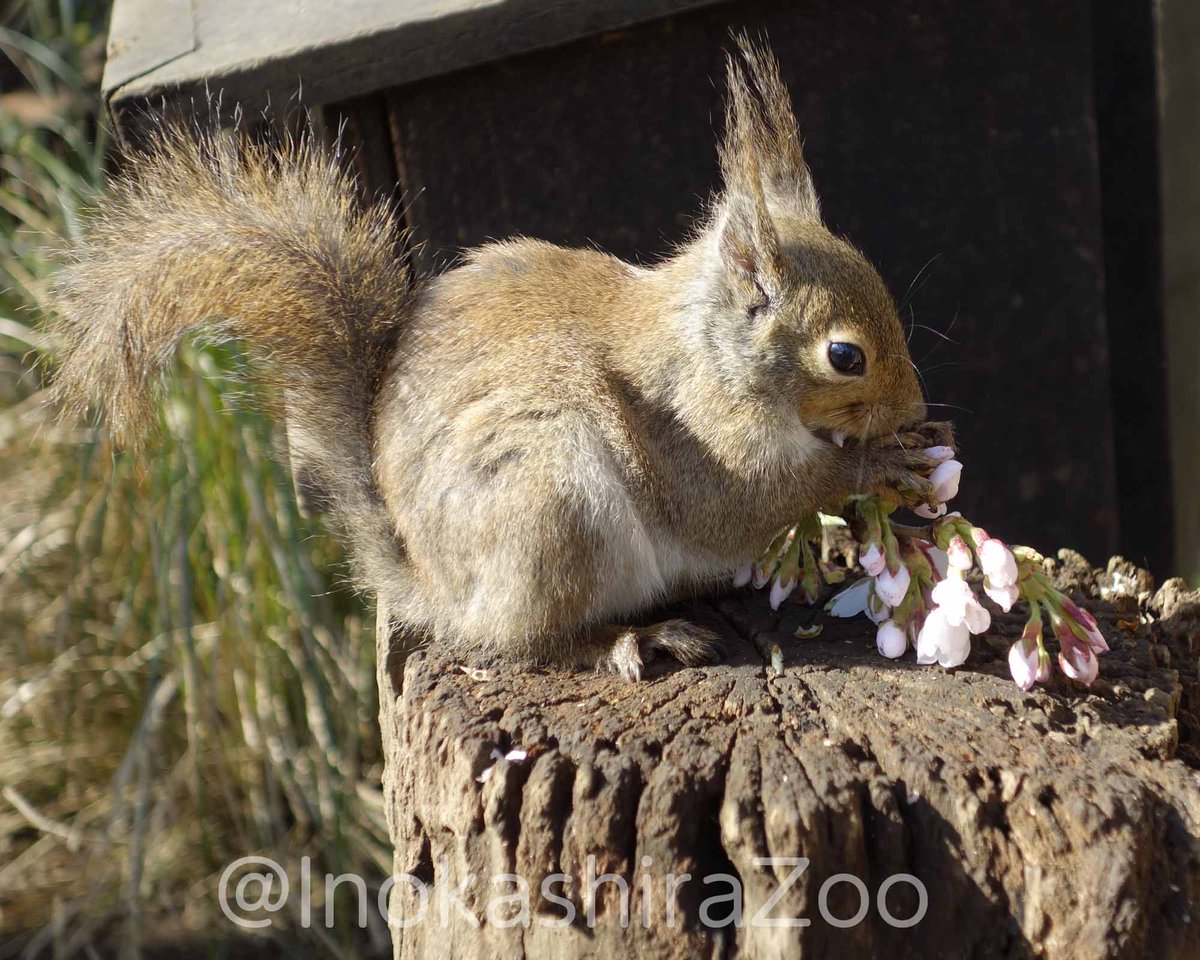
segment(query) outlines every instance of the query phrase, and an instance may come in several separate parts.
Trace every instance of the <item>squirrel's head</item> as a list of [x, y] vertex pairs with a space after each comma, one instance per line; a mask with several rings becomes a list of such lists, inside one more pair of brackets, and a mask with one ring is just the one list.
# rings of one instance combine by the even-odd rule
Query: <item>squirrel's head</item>
[[726, 135], [720, 151], [724, 188], [699, 244], [709, 261], [705, 284], [704, 339], [722, 377], [763, 403], [785, 403], [797, 411], [805, 428], [826, 436], [837, 430], [859, 437], [878, 436], [925, 418], [925, 406], [895, 304], [877, 272], [859, 251], [824, 227], [809, 168], [805, 162], [789, 97], [772, 54], [740, 38], [740, 59], [730, 58]]

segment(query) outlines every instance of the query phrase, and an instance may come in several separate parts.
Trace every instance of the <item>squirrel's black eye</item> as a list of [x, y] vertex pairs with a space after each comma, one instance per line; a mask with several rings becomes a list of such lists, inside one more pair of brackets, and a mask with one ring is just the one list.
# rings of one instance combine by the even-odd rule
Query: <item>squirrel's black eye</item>
[[834, 369], [843, 374], [853, 376], [860, 376], [865, 372], [866, 358], [861, 348], [854, 344], [846, 342], [830, 342], [828, 349], [828, 358]]

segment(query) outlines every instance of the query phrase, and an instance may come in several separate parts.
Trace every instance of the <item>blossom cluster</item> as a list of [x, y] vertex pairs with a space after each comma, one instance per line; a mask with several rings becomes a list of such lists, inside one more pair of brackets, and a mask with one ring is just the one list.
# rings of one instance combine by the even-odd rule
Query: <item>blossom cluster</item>
[[[1044, 621], [1048, 619], [1059, 646], [1058, 665], [1066, 676], [1089, 685], [1098, 677], [1098, 655], [1109, 650], [1093, 616], [1055, 588], [1043, 569], [1043, 558], [1029, 547], [1011, 547], [955, 513], [948, 513], [946, 503], [957, 494], [962, 465], [949, 448], [937, 447], [925, 451], [934, 465], [928, 478], [933, 492], [932, 502], [906, 504], [933, 523], [916, 531], [894, 523], [891, 516], [901, 505], [876, 494], [850, 498], [843, 512], [864, 530], [858, 559], [867, 576], [835, 596], [825, 607], [832, 616], [849, 617], [865, 614], [877, 625], [876, 644], [883, 657], [899, 658], [913, 645], [918, 663], [955, 667], [965, 662], [971, 650], [971, 636], [984, 634], [991, 626], [992, 614], [982, 601], [984, 597], [1006, 614], [1019, 600], [1028, 603], [1030, 613], [1021, 637], [1010, 648], [1008, 661], [1013, 680], [1026, 690], [1051, 678], [1051, 658], [1045, 644]], [[757, 588], [771, 583], [771, 604], [775, 609], [799, 586], [802, 598], [813, 603], [819, 594], [820, 578], [833, 582], [814, 556], [812, 541], [821, 535], [820, 514], [782, 533], [758, 562], [738, 575], [737, 584], [752, 582]]]

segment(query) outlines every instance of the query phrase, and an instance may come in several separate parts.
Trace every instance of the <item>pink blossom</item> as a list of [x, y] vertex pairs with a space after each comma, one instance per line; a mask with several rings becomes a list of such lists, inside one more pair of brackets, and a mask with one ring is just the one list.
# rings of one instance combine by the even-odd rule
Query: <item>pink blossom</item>
[[930, 664], [936, 662], [947, 668], [959, 666], [966, 660], [970, 650], [970, 641], [968, 629], [965, 624], [956, 626], [948, 622], [944, 609], [936, 606], [929, 614], [920, 630], [917, 641], [917, 662], [921, 664]]
[[1015, 682], [1024, 690], [1030, 690], [1039, 678], [1040, 659], [1038, 646], [1034, 641], [1023, 638], [1015, 642], [1010, 648], [1008, 658], [1009, 668]]
[[907, 641], [903, 629], [893, 621], [888, 620], [879, 625], [877, 633], [877, 647], [880, 653], [885, 657], [892, 659], [902, 656], [907, 647]]
[[778, 610], [783, 601], [792, 593], [798, 583], [796, 577], [790, 577], [785, 583], [781, 583], [777, 578], [772, 584], [770, 595], [770, 605], [773, 610]]
[[1018, 583], [1018, 569], [1016, 560], [1010, 549], [1002, 542], [991, 537], [983, 541], [978, 548], [980, 566], [985, 576], [997, 587], [1005, 587]]
[[945, 503], [939, 503], [936, 509], [930, 507], [923, 503], [913, 507], [913, 512], [919, 516], [928, 519], [937, 519], [946, 514], [946, 507]]
[[986, 632], [990, 625], [990, 614], [979, 602], [973, 591], [959, 573], [954, 573], [934, 586], [931, 598], [951, 626], [965, 625], [972, 635]]
[[984, 589], [985, 594], [1005, 612], [1008, 612], [1019, 597], [1019, 588], [1015, 583], [1002, 587], [998, 587], [985, 578]]
[[754, 564], [750, 563], [738, 569], [734, 576], [733, 585], [736, 589], [742, 587], [750, 583], [754, 570]]
[[882, 601], [892, 607], [898, 606], [904, 599], [911, 581], [911, 575], [907, 567], [901, 564], [895, 573], [886, 567], [875, 579], [875, 590]]
[[878, 576], [886, 566], [886, 555], [879, 541], [874, 541], [861, 548], [859, 556], [859, 561], [865, 571], [872, 577]]
[[961, 536], [955, 535], [951, 540], [948, 546], [947, 553], [950, 565], [959, 570], [965, 571], [972, 568], [974, 561], [970, 548]]
[[952, 459], [955, 453], [954, 449], [949, 446], [941, 445], [927, 448], [923, 451], [926, 457], [932, 460], [940, 462]]

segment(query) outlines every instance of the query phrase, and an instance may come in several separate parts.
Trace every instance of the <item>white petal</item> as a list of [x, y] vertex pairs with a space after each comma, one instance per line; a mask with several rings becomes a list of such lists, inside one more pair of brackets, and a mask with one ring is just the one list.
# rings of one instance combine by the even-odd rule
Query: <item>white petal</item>
[[959, 574], [951, 575], [937, 583], [931, 592], [931, 598], [950, 625], [957, 626], [963, 624], [967, 606], [973, 598], [970, 588]]
[[939, 576], [943, 578], [947, 576], [950, 564], [947, 552], [937, 547], [931, 547], [928, 552], [933, 565]]
[[951, 628], [952, 632], [948, 635], [946, 643], [941, 649], [938, 661], [940, 665], [947, 669], [959, 666], [966, 661], [970, 652], [970, 635], [965, 625], [960, 627]]
[[973, 595], [965, 609], [964, 621], [970, 633], [976, 635], [984, 634], [991, 626], [991, 615]]
[[984, 590], [987, 596], [1001, 608], [1004, 612], [1008, 612], [1019, 597], [1019, 587], [1015, 584], [1003, 587], [994, 586], [989, 580], [985, 579], [984, 584]]
[[736, 588], [742, 587], [750, 583], [754, 570], [754, 564], [750, 563], [739, 569], [735, 574], [733, 582], [733, 586]]
[[864, 612], [872, 582], [869, 578], [863, 578], [834, 596], [826, 605], [826, 611], [833, 616], [841, 618], [848, 618], [856, 616]]
[[938, 464], [931, 473], [929, 479], [939, 502], [943, 503], [954, 498], [958, 493], [960, 477], [963, 466], [961, 462], [951, 459]]
[[946, 505], [943, 503], [939, 504], [936, 510], [931, 509], [930, 507], [923, 503], [913, 507], [913, 512], [919, 516], [926, 519], [938, 519], [946, 513]]
[[890, 618], [891, 614], [891, 608], [880, 599], [873, 589], [868, 594], [868, 599], [865, 610], [866, 615], [877, 625]]

